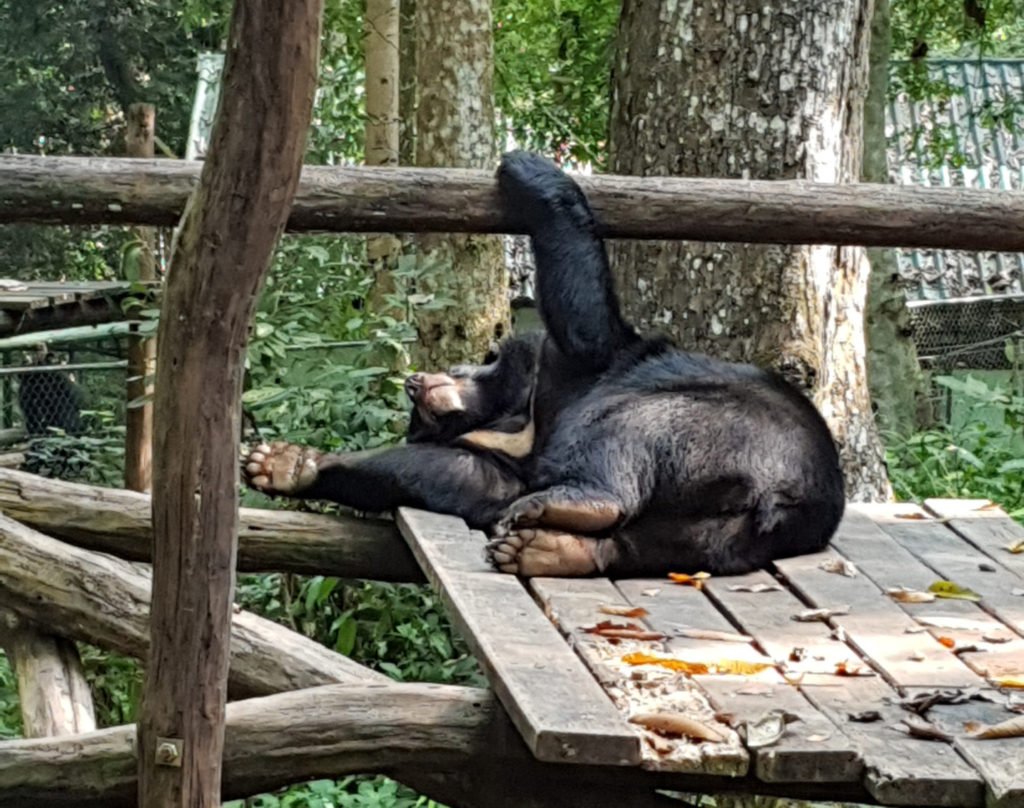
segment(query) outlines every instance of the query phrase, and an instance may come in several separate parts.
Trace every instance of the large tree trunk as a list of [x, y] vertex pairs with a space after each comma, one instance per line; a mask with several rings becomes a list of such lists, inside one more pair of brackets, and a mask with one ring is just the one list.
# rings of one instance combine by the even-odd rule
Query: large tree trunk
[[[859, 178], [862, 112], [867, 83], [867, 55], [871, 0], [823, 0], [668, 3], [660, 0], [625, 0], [620, 21], [614, 70], [610, 143], [612, 172], [627, 174], [810, 180], [835, 184]], [[868, 273], [862, 250], [826, 246], [761, 248], [741, 244], [616, 244], [613, 257], [627, 315], [643, 327], [667, 331], [686, 348], [775, 367], [812, 393], [839, 442], [850, 497], [869, 500], [886, 495], [888, 487], [866, 383], [863, 323]]]
[[[925, 387], [912, 334], [905, 293], [899, 280], [896, 251], [875, 248], [866, 250], [871, 269], [867, 301], [867, 362], [870, 393], [880, 429], [906, 435], [915, 429], [925, 402]], [[864, 182], [883, 183], [889, 182], [885, 129], [891, 38], [889, 0], [876, 0], [872, 21], [869, 61], [869, 84], [864, 113], [863, 159], [861, 177]]]
[[249, 325], [277, 238], [284, 228], [299, 179], [316, 82], [322, 0], [251, 0], [234, 4], [219, 108], [199, 185], [184, 214], [162, 307], [154, 414], [153, 522], [154, 542], [151, 636], [139, 725], [139, 802], [142, 808], [212, 808], [219, 805], [238, 514], [237, 446], [243, 366]]
[[[399, 95], [400, 85], [399, 62], [399, 0], [366, 0], [363, 41], [365, 60], [366, 114], [364, 160], [367, 166], [397, 166], [399, 162]], [[366, 240], [367, 259], [373, 278], [369, 301], [372, 310], [399, 319], [403, 318], [405, 306], [388, 306], [389, 299], [396, 289], [393, 273], [400, 253], [401, 242], [395, 235], [377, 233]]]
[[[417, 4], [416, 76], [418, 97], [416, 132], [417, 165], [491, 169], [496, 165], [495, 120], [493, 104], [493, 42], [490, 0], [437, 0]], [[492, 342], [506, 332], [508, 325], [507, 275], [501, 239], [492, 237], [436, 234], [418, 238], [418, 262], [423, 271], [418, 292], [431, 295], [444, 307], [420, 312], [417, 320], [420, 342], [417, 360], [420, 367], [444, 367], [469, 360], [480, 362]]]

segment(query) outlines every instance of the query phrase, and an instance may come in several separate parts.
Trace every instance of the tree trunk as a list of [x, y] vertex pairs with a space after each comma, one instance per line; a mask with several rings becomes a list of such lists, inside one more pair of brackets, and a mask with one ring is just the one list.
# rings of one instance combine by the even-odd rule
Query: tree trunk
[[238, 513], [238, 466], [239, 404], [248, 328], [275, 244], [286, 223], [300, 173], [316, 84], [322, 0], [252, 0], [234, 4], [220, 103], [200, 183], [185, 212], [162, 306], [156, 388], [153, 485], [154, 561], [150, 642], [139, 727], [139, 801], [141, 808], [213, 808], [219, 804]]
[[[867, 249], [870, 271], [867, 301], [867, 363], [870, 392], [879, 428], [905, 435], [915, 430], [925, 400], [926, 390], [912, 334], [905, 292], [900, 282], [895, 250]], [[885, 128], [891, 39], [889, 0], [875, 0], [871, 28], [868, 93], [865, 103], [862, 181], [874, 183], [889, 182]]]
[[[417, 38], [416, 53], [418, 102], [416, 127], [417, 165], [491, 169], [496, 166], [495, 120], [493, 102], [493, 42], [490, 0], [439, 0], [417, 3]], [[420, 341], [416, 364], [422, 368], [442, 368], [465, 361], [480, 362], [493, 341], [506, 333], [509, 319], [507, 276], [501, 239], [491, 237], [436, 234], [417, 239], [420, 294], [432, 295], [439, 308], [420, 311], [416, 318]]]
[[[132, 336], [128, 346], [127, 397], [129, 405], [126, 416], [125, 459], [125, 488], [136, 491], [148, 491], [151, 485], [152, 456], [153, 405], [151, 400], [138, 401], [152, 395], [151, 378], [155, 370], [156, 339]], [[150, 158], [154, 157], [155, 121], [155, 107], [150, 104], [131, 104], [127, 112], [126, 151], [129, 157]], [[136, 231], [138, 246], [134, 252], [136, 263], [136, 280], [148, 282], [156, 280], [155, 239], [152, 228], [139, 227]]]
[[[367, 0], [364, 23], [365, 84], [366, 89], [365, 162], [366, 166], [397, 166], [399, 162], [399, 0]], [[401, 248], [401, 240], [390, 234], [377, 234], [366, 239], [367, 260], [374, 281], [369, 294], [369, 304], [372, 311], [399, 319], [403, 318], [405, 306], [387, 305], [396, 290], [393, 273]]]
[[[617, 36], [610, 143], [613, 173], [808, 180], [842, 184], [859, 178], [861, 117], [867, 85], [867, 54], [871, 1], [800, 0], [796, 2], [672, 3], [655, 0], [625, 0]], [[867, 266], [861, 250], [826, 246], [761, 248], [743, 244], [615, 244], [614, 260], [626, 313], [643, 328], [667, 331], [685, 348], [772, 366], [812, 394], [838, 439], [850, 497], [857, 499], [883, 498], [889, 491], [866, 383], [864, 333]]]

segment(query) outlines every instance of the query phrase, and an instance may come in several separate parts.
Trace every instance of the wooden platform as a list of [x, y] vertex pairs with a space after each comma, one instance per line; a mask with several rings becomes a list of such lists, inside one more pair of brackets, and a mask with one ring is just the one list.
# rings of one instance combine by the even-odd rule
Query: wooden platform
[[[740, 778], [749, 792], [854, 799], [889, 805], [1024, 807], [1024, 738], [976, 739], [977, 726], [1024, 718], [1024, 554], [1007, 549], [1024, 540], [1024, 529], [985, 501], [933, 500], [923, 505], [851, 505], [831, 548], [820, 554], [778, 561], [774, 571], [703, 580], [701, 588], [668, 580], [534, 579], [527, 583], [490, 571], [483, 558], [484, 537], [457, 519], [403, 508], [398, 525], [430, 581], [438, 588], [454, 621], [482, 663], [492, 685], [529, 748], [543, 761], [638, 768], [649, 771], [652, 785], [707, 790], [717, 777], [735, 791]], [[958, 597], [930, 597], [929, 588], [948, 580], [963, 590]], [[650, 729], [669, 715], [676, 733]]]
[[133, 284], [126, 281], [66, 282], [29, 282], [21, 283], [5, 280], [0, 283], [0, 336], [62, 327], [92, 324], [125, 319], [119, 305], [119, 300], [133, 291]]

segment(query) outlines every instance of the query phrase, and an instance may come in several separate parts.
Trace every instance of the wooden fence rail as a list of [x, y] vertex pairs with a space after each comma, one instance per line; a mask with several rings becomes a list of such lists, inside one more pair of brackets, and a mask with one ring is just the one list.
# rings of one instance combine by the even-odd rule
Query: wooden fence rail
[[[602, 235], [624, 238], [921, 247], [1024, 252], [1024, 192], [861, 184], [837, 185], [789, 181], [752, 181], [649, 177], [597, 176], [579, 178], [602, 223]], [[292, 231], [407, 232], [521, 232], [520, 226], [500, 206], [492, 174], [473, 170], [306, 166], [288, 225]], [[164, 160], [12, 156], [0, 156], [0, 223], [24, 223], [174, 225], [178, 220], [188, 196], [198, 181], [200, 163]]]

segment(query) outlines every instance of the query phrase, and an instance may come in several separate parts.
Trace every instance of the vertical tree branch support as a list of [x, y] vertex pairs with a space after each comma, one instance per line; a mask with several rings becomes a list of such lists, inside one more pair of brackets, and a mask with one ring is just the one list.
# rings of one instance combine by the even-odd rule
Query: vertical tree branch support
[[[144, 401], [128, 408], [126, 415], [125, 460], [125, 488], [142, 492], [150, 491], [152, 472], [153, 401]], [[156, 340], [133, 335], [128, 346], [127, 398], [130, 405], [152, 393], [151, 377], [155, 369]], [[129, 157], [150, 158], [154, 157], [155, 129], [155, 107], [150, 104], [136, 103], [129, 106], [127, 117], [126, 152]], [[139, 244], [135, 254], [137, 258], [137, 280], [142, 281], [156, 281], [155, 240], [152, 228], [140, 227], [136, 232]]]
[[252, 0], [234, 3], [223, 87], [208, 159], [204, 163], [199, 186], [187, 205], [169, 275], [159, 333], [160, 356], [156, 384], [153, 482], [154, 560], [150, 649], [139, 730], [139, 804], [144, 808], [212, 808], [220, 804], [221, 764], [237, 527], [239, 399], [248, 327], [276, 240], [284, 227], [299, 178], [316, 80], [322, 0]]

